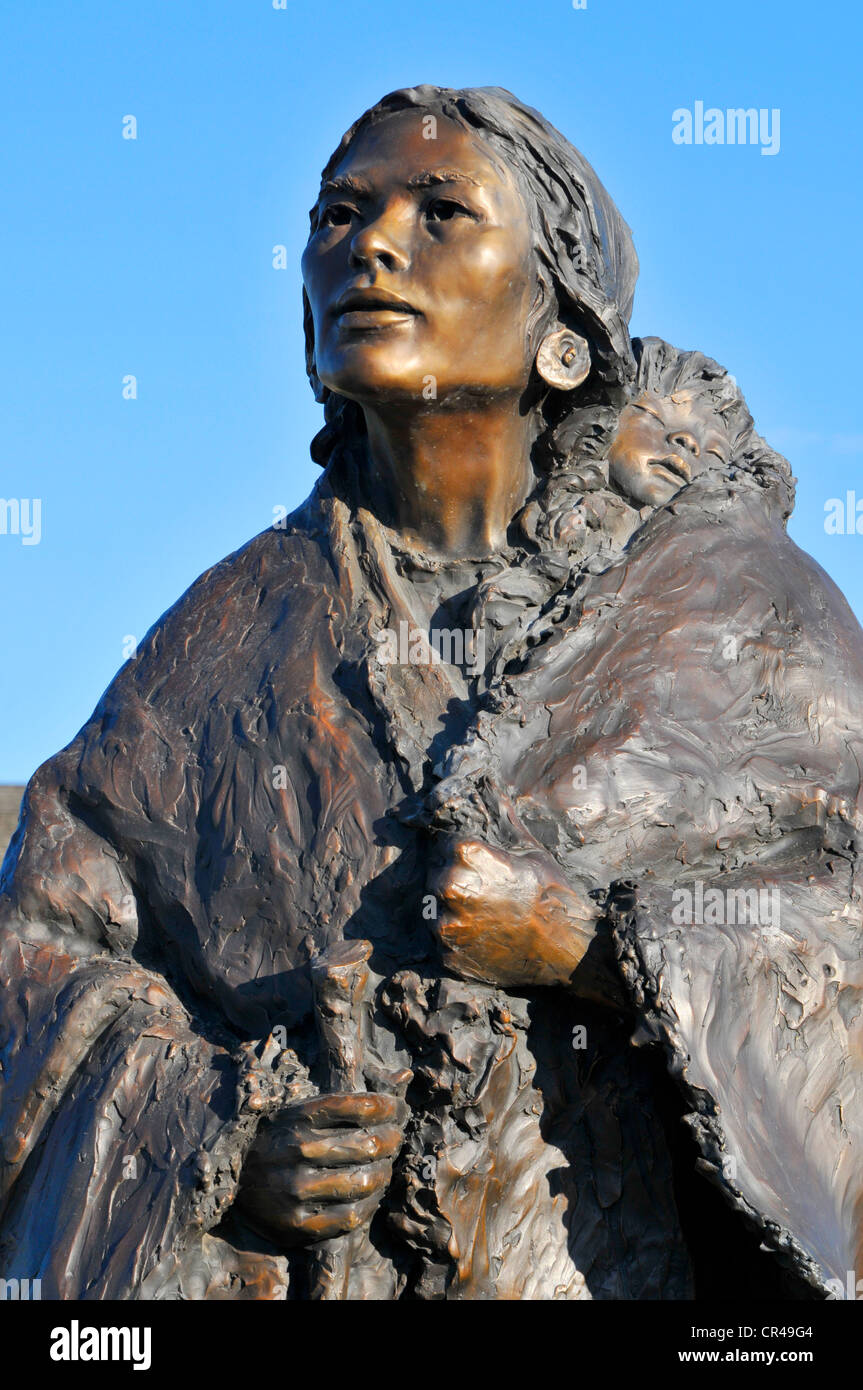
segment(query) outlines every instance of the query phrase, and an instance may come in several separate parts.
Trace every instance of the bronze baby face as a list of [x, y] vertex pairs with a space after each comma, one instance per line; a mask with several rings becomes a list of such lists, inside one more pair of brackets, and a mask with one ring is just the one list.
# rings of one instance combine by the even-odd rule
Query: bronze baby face
[[683, 392], [665, 397], [646, 391], [622, 411], [619, 429], [609, 452], [609, 478], [622, 492], [640, 506], [658, 506], [667, 502], [714, 461], [729, 466], [731, 458], [730, 442], [720, 415], [705, 399]]

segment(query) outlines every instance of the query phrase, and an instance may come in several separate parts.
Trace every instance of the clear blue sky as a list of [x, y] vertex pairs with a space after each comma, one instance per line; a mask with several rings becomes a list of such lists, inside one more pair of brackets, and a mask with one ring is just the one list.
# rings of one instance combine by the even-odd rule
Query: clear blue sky
[[[503, 85], [543, 111], [592, 161], [633, 229], [642, 267], [632, 329], [713, 354], [737, 375], [762, 432], [790, 457], [800, 484], [791, 534], [831, 573], [863, 617], [862, 536], [824, 534], [824, 501], [863, 487], [859, 365], [861, 179], [860, 7], [852, 3], [763, 0], [592, 0], [580, 11], [570, 1], [404, 0], [288, 2], [282, 11], [269, 0], [6, 1], [0, 21], [2, 320], [0, 497], [42, 499], [42, 539], [37, 546], [0, 534], [3, 613], [0, 673], [0, 782], [24, 782], [39, 763], [73, 737], [124, 658], [124, 638], [139, 637], [201, 571], [270, 523], [275, 505], [293, 506], [307, 494], [316, 474], [307, 450], [320, 416], [304, 379], [298, 263], [321, 165], [352, 118], [383, 93], [403, 84]], [[781, 145], [774, 157], [748, 146], [675, 145], [671, 112], [696, 103], [781, 110]], [[288, 247], [288, 270], [272, 269], [273, 244]], [[138, 377], [138, 400], [121, 398], [126, 374]], [[121, 138], [125, 115], [137, 118], [138, 140]]]

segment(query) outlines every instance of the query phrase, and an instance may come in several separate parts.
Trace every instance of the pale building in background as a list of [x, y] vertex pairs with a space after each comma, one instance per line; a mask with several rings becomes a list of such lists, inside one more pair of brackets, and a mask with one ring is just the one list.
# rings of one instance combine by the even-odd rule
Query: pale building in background
[[25, 788], [21, 786], [0, 786], [0, 862], [17, 825], [21, 799]]

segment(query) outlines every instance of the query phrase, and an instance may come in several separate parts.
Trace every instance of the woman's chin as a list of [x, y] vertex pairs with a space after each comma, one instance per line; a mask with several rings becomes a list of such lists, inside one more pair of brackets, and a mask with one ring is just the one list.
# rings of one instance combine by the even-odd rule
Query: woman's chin
[[324, 380], [324, 385], [334, 393], [348, 398], [361, 405], [402, 402], [425, 406], [428, 400], [428, 377], [416, 371], [405, 372], [382, 368], [377, 364], [368, 363], [366, 369], [340, 373]]

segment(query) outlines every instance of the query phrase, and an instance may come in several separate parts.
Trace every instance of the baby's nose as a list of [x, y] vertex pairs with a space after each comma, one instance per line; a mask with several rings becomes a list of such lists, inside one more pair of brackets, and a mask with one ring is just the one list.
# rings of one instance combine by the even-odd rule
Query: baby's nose
[[697, 458], [700, 453], [699, 445], [695, 437], [687, 431], [678, 431], [668, 435], [668, 441], [672, 446], [690, 453]]

